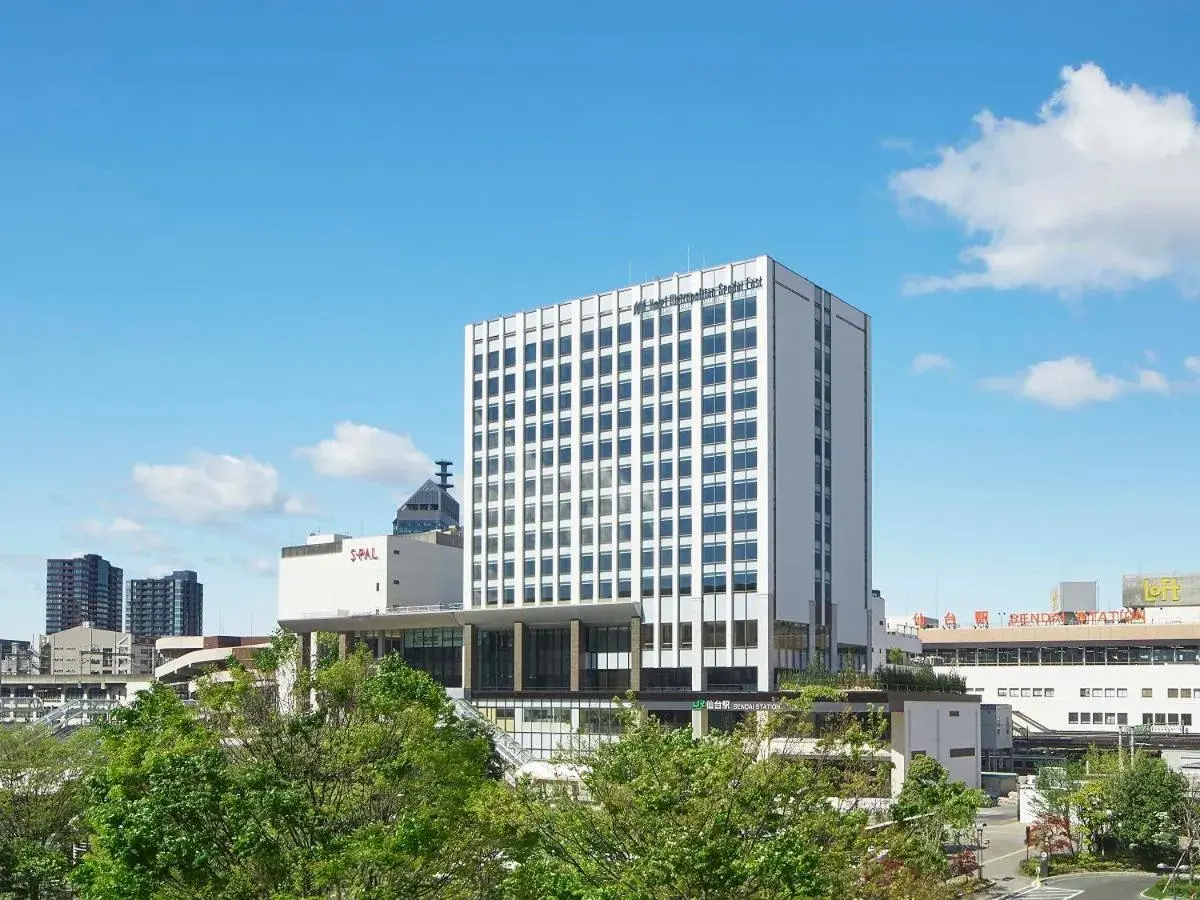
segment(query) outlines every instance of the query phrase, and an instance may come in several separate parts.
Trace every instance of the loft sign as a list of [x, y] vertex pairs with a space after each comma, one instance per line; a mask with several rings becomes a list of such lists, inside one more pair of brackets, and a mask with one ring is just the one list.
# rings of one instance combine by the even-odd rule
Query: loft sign
[[738, 292], [757, 289], [763, 286], [763, 278], [759, 276], [709, 288], [702, 288], [693, 292], [672, 294], [656, 300], [642, 300], [634, 304], [633, 311], [636, 316], [662, 309], [689, 306], [697, 302], [719, 297]]
[[349, 552], [351, 562], [371, 560], [378, 560], [375, 548], [352, 548]]

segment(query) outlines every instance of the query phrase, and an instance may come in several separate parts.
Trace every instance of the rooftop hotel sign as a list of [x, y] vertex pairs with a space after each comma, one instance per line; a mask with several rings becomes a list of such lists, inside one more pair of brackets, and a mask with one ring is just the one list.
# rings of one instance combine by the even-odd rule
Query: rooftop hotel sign
[[763, 284], [763, 278], [759, 276], [699, 290], [693, 292], [672, 294], [656, 300], [642, 300], [634, 304], [633, 311], [637, 315], [664, 309], [689, 306], [697, 302], [725, 296], [739, 292], [759, 289]]

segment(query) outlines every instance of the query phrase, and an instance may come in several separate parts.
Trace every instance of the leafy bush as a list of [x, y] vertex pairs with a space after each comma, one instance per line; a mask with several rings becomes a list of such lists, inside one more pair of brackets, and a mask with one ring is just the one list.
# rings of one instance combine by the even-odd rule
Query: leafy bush
[[806, 686], [820, 685], [845, 690], [884, 690], [909, 692], [965, 694], [967, 690], [966, 680], [958, 674], [940, 674], [927, 667], [913, 667], [883, 666], [871, 674], [846, 671], [833, 673], [818, 667], [790, 672], [780, 682], [782, 690], [798, 690]]

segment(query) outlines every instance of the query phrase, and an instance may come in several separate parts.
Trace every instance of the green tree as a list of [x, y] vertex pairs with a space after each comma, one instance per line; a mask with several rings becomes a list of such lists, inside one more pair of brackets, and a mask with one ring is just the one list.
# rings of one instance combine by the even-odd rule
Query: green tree
[[1049, 854], [1063, 853], [1078, 854], [1080, 847], [1080, 835], [1075, 825], [1078, 818], [1076, 804], [1077, 778], [1078, 772], [1072, 767], [1044, 766], [1038, 770], [1035, 782], [1037, 809], [1035, 823], [1031, 832], [1034, 843]]
[[944, 844], [949, 833], [959, 840], [964, 831], [972, 826], [978, 811], [987, 800], [983, 791], [969, 788], [961, 782], [951, 780], [948, 771], [934, 757], [920, 756], [909, 763], [901, 790], [892, 809], [892, 818], [897, 823], [895, 839], [898, 843], [898, 852], [914, 863], [919, 860], [926, 870], [933, 871], [944, 864]]
[[886, 655], [886, 664], [893, 666], [902, 666], [907, 664], [908, 660], [908, 655], [901, 649], [897, 647], [887, 648]]
[[1173, 771], [1159, 758], [1138, 753], [1133, 755], [1127, 767], [1107, 782], [1105, 796], [1110, 816], [1112, 835], [1129, 857], [1142, 865], [1171, 860], [1179, 855], [1180, 816], [1187, 797], [1188, 780], [1181, 774]]
[[514, 900], [654, 900], [661, 898], [711, 898], [924, 897], [930, 880], [897, 864], [887, 872], [884, 835], [872, 846], [864, 811], [841, 811], [831, 800], [854, 783], [873, 783], [872, 756], [855, 752], [871, 729], [868, 722], [854, 725], [810, 739], [819, 742], [837, 741], [836, 751], [809, 758], [767, 752], [769, 741], [793, 736], [814, 719], [804, 711], [763, 726], [750, 720], [731, 733], [714, 733], [696, 740], [688, 729], [672, 729], [632, 707], [623, 711], [624, 734], [620, 742], [605, 743], [584, 760], [583, 781], [590, 803], [569, 802], [565, 792], [519, 787], [506, 807], [495, 812], [504, 821], [518, 823], [519, 840], [512, 851], [516, 867], [505, 888]]
[[948, 770], [933, 757], [919, 756], [909, 763], [901, 790], [893, 809], [893, 817], [897, 819], [929, 818], [955, 830], [964, 830], [972, 825], [979, 810], [987, 801], [986, 794], [981, 790], [969, 788], [961, 782], [951, 780]]
[[363, 652], [327, 664], [309, 677], [301, 671], [300, 689], [313, 688], [317, 702], [310, 711], [289, 712], [278, 702], [274, 676], [295, 662], [295, 638], [284, 635], [258, 660], [256, 673], [234, 666], [227, 681], [212, 681], [201, 690], [198, 708], [186, 707], [170, 689], [158, 685], [116, 715], [101, 737], [105, 762], [90, 783], [92, 847], [74, 878], [83, 897], [99, 900], [169, 900], [204, 897], [219, 900], [484, 896], [506, 872], [497, 850], [501, 835], [482, 814], [504, 788], [493, 780], [492, 746], [485, 736], [456, 718], [442, 688], [393, 656], [377, 664]]
[[0, 727], [0, 897], [52, 899], [69, 896], [66, 883], [74, 846], [84, 839], [78, 818], [83, 809], [83, 781], [91, 764], [94, 745], [93, 735], [84, 729], [65, 738], [55, 736], [39, 726]]

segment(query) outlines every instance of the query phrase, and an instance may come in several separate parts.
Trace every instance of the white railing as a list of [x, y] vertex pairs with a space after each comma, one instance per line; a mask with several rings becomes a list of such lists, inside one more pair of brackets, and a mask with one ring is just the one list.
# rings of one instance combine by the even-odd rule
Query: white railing
[[306, 611], [302, 616], [289, 617], [282, 620], [289, 621], [316, 619], [328, 619], [358, 617], [387, 616], [444, 612], [454, 612], [463, 610], [463, 603], [459, 603], [383, 608], [376, 608], [369, 610], [352, 610], [346, 609]]
[[487, 728], [492, 737], [498, 756], [510, 767], [515, 769], [534, 761], [533, 756], [514, 738], [497, 725], [494, 721], [481, 714], [470, 702], [461, 697], [453, 701], [458, 714], [464, 718], [481, 724]]

